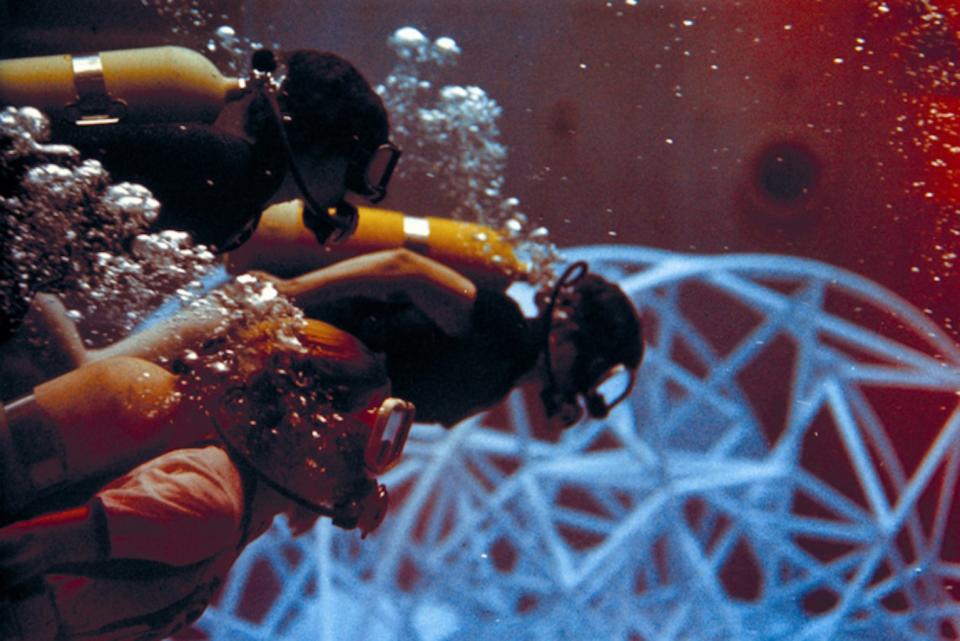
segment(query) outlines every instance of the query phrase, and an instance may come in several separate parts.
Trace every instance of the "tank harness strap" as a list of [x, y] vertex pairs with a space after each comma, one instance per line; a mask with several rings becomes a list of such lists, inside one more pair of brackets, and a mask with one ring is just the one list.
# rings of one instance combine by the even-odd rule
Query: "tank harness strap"
[[126, 104], [121, 100], [113, 99], [106, 84], [101, 56], [98, 52], [93, 54], [71, 56], [72, 67], [77, 99], [74, 103], [65, 105], [65, 116], [79, 126], [117, 124], [126, 112]]
[[96, 545], [97, 560], [101, 561], [111, 558], [112, 548], [109, 532], [108, 520], [102, 499], [98, 496], [89, 502], [90, 513]]
[[429, 254], [430, 244], [429, 246], [431, 232], [429, 220], [425, 218], [405, 215], [403, 219], [404, 247], [422, 254]]

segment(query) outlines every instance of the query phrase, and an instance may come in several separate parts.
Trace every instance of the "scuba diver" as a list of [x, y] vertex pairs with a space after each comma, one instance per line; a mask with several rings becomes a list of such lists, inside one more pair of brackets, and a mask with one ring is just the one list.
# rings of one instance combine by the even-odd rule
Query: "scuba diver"
[[[564, 428], [574, 425], [586, 414], [600, 419], [632, 392], [643, 351], [641, 319], [630, 300], [618, 286], [588, 271], [586, 264], [580, 261], [568, 267], [552, 287], [537, 295], [538, 316], [526, 319], [516, 301], [505, 293], [492, 288], [477, 288], [469, 315], [468, 331], [451, 335], [408, 302], [375, 300], [362, 295], [326, 297], [314, 281], [325, 269], [287, 280], [277, 280], [276, 289], [301, 306], [309, 316], [321, 319], [354, 334], [373, 351], [384, 355], [393, 393], [417, 406], [417, 420], [452, 427], [470, 416], [494, 406], [516, 387], [529, 382], [539, 387], [544, 414], [553, 426]], [[402, 248], [391, 253], [413, 255]], [[301, 293], [307, 289], [321, 296]]]
[[[0, 628], [4, 639], [164, 638], [199, 617], [245, 545], [264, 532], [282, 512], [295, 534], [308, 530], [320, 515], [332, 517], [335, 525], [367, 534], [378, 526], [387, 509], [387, 491], [375, 479], [399, 458], [414, 413], [411, 405], [385, 396], [389, 389], [381, 360], [345, 332], [316, 321], [307, 321], [296, 331], [296, 342], [278, 341], [275, 323], [268, 321], [237, 331], [233, 341], [244, 349], [227, 371], [216, 365], [223, 355], [213, 343], [196, 347], [215, 360], [177, 368], [179, 375], [135, 356], [108, 356], [37, 387], [31, 395], [5, 408], [0, 438], [0, 504]], [[169, 333], [167, 346], [179, 352], [182, 339]]]
[[[284, 68], [269, 50], [255, 51], [251, 78], [226, 78], [201, 54], [179, 47], [156, 47], [82, 55], [0, 60], [0, 105], [33, 106], [50, 116], [54, 142], [70, 144], [86, 157], [100, 160], [115, 180], [144, 184], [163, 205], [155, 228], [189, 231], [196, 242], [224, 250], [240, 245], [255, 227], [261, 213], [274, 196], [283, 201], [295, 194], [307, 203], [307, 223], [321, 242], [335, 235], [348, 235], [356, 221], [356, 210], [344, 197], [348, 191], [376, 202], [383, 198], [400, 150], [389, 142], [388, 116], [380, 98], [353, 64], [332, 53], [298, 49], [283, 56]], [[278, 86], [275, 73], [285, 76]]]

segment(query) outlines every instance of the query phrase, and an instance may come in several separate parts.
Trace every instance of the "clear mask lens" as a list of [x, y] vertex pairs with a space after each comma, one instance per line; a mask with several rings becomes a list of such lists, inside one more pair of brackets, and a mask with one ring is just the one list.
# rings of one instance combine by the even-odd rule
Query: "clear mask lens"
[[592, 388], [591, 393], [601, 399], [608, 410], [623, 401], [633, 389], [635, 378], [634, 372], [622, 364], [618, 364], [606, 372], [602, 378]]
[[369, 439], [365, 453], [365, 464], [368, 470], [375, 474], [381, 474], [391, 468], [398, 462], [408, 437], [415, 415], [415, 408], [413, 404], [398, 398], [388, 398], [380, 405]]

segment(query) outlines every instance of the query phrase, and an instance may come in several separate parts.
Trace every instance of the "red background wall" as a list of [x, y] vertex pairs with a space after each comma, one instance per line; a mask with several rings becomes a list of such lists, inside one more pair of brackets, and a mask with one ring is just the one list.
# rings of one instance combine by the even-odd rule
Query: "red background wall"
[[[382, 80], [395, 62], [385, 40], [398, 26], [415, 25], [430, 37], [451, 36], [463, 49], [460, 64], [447, 75], [448, 82], [481, 86], [505, 108], [500, 127], [510, 155], [505, 192], [520, 198], [522, 210], [549, 228], [558, 245], [619, 242], [696, 252], [778, 252], [812, 257], [855, 270], [899, 291], [946, 323], [954, 313], [953, 269], [941, 259], [958, 241], [951, 231], [954, 212], [949, 170], [929, 166], [934, 156], [952, 156], [927, 138], [932, 128], [918, 125], [922, 106], [910, 103], [930, 94], [954, 95], [953, 85], [936, 86], [926, 70], [931, 64], [950, 73], [958, 48], [950, 20], [925, 21], [913, 2], [778, 0], [637, 2], [586, 0], [554, 2], [329, 2], [273, 0], [202, 3], [215, 16], [222, 10], [240, 34], [290, 47], [309, 46], [336, 50], [356, 62], [374, 82]], [[4, 27], [0, 51], [9, 56], [173, 42], [203, 46], [208, 35], [172, 33], [173, 20], [133, 1], [10, 1], [0, 4]], [[389, 204], [412, 211], [441, 214], [427, 178], [399, 183]], [[759, 176], [770, 167], [783, 179], [769, 189]]]

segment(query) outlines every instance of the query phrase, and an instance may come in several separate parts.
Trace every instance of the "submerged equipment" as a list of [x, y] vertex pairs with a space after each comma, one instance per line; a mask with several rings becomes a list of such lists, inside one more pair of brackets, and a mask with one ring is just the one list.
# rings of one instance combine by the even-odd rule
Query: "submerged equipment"
[[81, 126], [100, 126], [120, 123], [141, 124], [164, 122], [214, 122], [228, 102], [242, 97], [246, 90], [246, 80], [223, 76], [211, 61], [198, 52], [174, 45], [83, 54], [71, 54], [0, 60], [0, 104], [36, 107], [53, 119]]
[[[182, 397], [178, 390], [177, 377], [159, 366], [138, 358], [115, 357], [87, 365], [36, 387], [32, 393], [5, 406], [0, 405], [0, 526], [14, 520], [33, 504], [74, 485], [112, 473], [120, 473], [170, 449], [187, 445], [174, 442], [182, 431]], [[244, 426], [211, 418], [226, 449], [279, 493], [348, 529], [359, 527], [364, 535], [377, 528], [385, 515], [389, 501], [385, 486], [376, 483], [375, 476], [386, 472], [399, 461], [415, 416], [413, 404], [393, 397], [357, 416], [344, 416], [341, 430], [323, 443], [330, 451], [315, 453], [332, 467], [311, 468], [306, 465], [285, 465], [291, 448], [274, 443], [272, 447], [256, 447], [245, 435]], [[333, 488], [341, 488], [334, 503], [327, 502]], [[294, 433], [281, 438], [292, 441]]]

